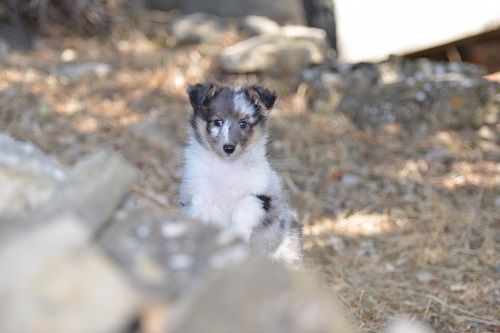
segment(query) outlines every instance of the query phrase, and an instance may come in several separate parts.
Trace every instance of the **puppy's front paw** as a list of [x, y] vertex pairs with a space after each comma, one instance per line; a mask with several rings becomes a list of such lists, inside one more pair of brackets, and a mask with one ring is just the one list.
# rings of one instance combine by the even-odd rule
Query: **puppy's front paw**
[[236, 233], [238, 233], [244, 240], [249, 240], [254, 228], [260, 223], [265, 214], [265, 212], [262, 207], [262, 201], [253, 195], [250, 195], [243, 198], [238, 204], [234, 210], [232, 216], [232, 227]]
[[262, 202], [262, 208], [267, 212], [270, 210], [271, 206], [271, 201], [272, 201], [271, 197], [263, 194], [259, 194], [255, 196]]

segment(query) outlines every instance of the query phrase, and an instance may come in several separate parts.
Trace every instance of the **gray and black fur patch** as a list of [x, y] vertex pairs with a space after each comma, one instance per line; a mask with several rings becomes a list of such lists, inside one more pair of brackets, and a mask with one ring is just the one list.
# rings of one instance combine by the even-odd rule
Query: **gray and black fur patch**
[[267, 212], [270, 210], [271, 206], [271, 197], [270, 197], [266, 195], [261, 194], [255, 196], [262, 201], [262, 208]]
[[[277, 97], [274, 93], [262, 87], [255, 85], [236, 89], [214, 83], [203, 83], [188, 87], [189, 99], [194, 111], [189, 121], [195, 138], [199, 143], [221, 154], [221, 147], [226, 144], [239, 146], [242, 151], [257, 137], [264, 132], [265, 126], [269, 111], [272, 107]], [[223, 132], [221, 126], [225, 126]]]

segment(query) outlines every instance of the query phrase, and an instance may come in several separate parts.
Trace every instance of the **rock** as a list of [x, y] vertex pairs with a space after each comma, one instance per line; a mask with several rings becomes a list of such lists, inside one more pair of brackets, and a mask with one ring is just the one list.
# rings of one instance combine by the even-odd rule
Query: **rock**
[[265, 0], [212, 0], [208, 1], [192, 0], [146, 0], [147, 5], [151, 8], [158, 9], [166, 11], [179, 10], [183, 13], [189, 13], [205, 12], [225, 17], [239, 17], [250, 14], [255, 15], [264, 15], [272, 19], [282, 23], [299, 23], [303, 21], [303, 13], [301, 0], [275, 0], [271, 1]]
[[224, 34], [226, 30], [225, 26], [217, 16], [204, 13], [197, 13], [178, 18], [172, 25], [172, 35], [181, 43], [189, 43], [212, 42], [220, 40], [222, 34]]
[[58, 190], [55, 195], [51, 200], [51, 204], [47, 206], [41, 211], [36, 213], [43, 215], [62, 214], [67, 212], [75, 214], [78, 217], [92, 230], [96, 230], [109, 218], [131, 186], [135, 182], [137, 175], [137, 170], [121, 157], [119, 154], [109, 152], [101, 151], [83, 159], [74, 166], [68, 174], [68, 180]]
[[489, 126], [484, 125], [479, 128], [478, 133], [480, 137], [480, 138], [491, 141], [496, 142], [500, 140], [500, 136], [497, 130], [494, 129], [490, 126]]
[[114, 264], [95, 247], [88, 242], [91, 235], [84, 227], [82, 222], [70, 217], [65, 217], [47, 223], [40, 227], [22, 234], [2, 244], [0, 251], [0, 331], [6, 333], [28, 332], [49, 333], [53, 332], [94, 333], [115, 332], [122, 331], [135, 313], [142, 301], [136, 292], [129, 284]]
[[278, 23], [269, 18], [265, 16], [248, 15], [242, 18], [239, 25], [241, 30], [245, 33], [251, 36], [261, 35], [266, 34], [276, 34], [280, 32], [281, 28]]
[[[217, 229], [189, 219], [177, 211], [168, 212], [151, 205], [138, 208], [133, 207], [121, 209], [110, 222], [109, 226], [99, 238], [99, 243], [117, 262], [121, 264], [131, 277], [139, 285], [156, 295], [163, 295], [170, 301], [174, 301], [184, 293], [194, 284], [210, 272], [217, 271], [245, 260], [250, 254], [249, 248], [239, 240], [235, 239], [223, 240], [221, 232]], [[137, 230], [147, 230], [139, 235]]]
[[344, 255], [346, 252], [347, 247], [345, 242], [343, 238], [335, 235], [333, 235], [327, 240], [326, 245], [331, 246], [338, 255]]
[[191, 292], [177, 307], [173, 309], [168, 332], [175, 333], [193, 333], [198, 332], [213, 333], [251, 332], [299, 333], [318, 333], [325, 332], [346, 333], [351, 331], [332, 296], [322, 290], [316, 281], [302, 272], [293, 272], [289, 271], [279, 264], [261, 260], [254, 260], [235, 266], [223, 271], [204, 285]]
[[426, 59], [410, 60], [394, 57], [382, 63], [347, 64], [336, 61], [329, 66], [324, 65], [314, 69], [305, 71], [301, 75], [301, 79], [308, 84], [308, 94], [311, 104], [330, 108], [348, 115], [359, 128], [370, 128], [389, 123], [401, 123], [410, 131], [430, 125], [434, 128], [460, 128], [466, 126], [481, 126], [485, 124], [496, 124], [499, 118], [500, 102], [500, 86], [498, 82], [483, 80], [484, 69], [473, 64], [434, 62]]
[[500, 108], [500, 102], [495, 100], [495, 95], [500, 93], [500, 85], [483, 80], [472, 80], [462, 77], [451, 77], [445, 80], [414, 82], [410, 83], [403, 81], [387, 85], [374, 86], [370, 89], [363, 89], [359, 90], [353, 89], [346, 93], [336, 109], [349, 115], [358, 126], [364, 128], [371, 128], [381, 124], [397, 122], [406, 125], [409, 130], [422, 123], [429, 123], [438, 128], [460, 128], [466, 126], [479, 126], [489, 122], [493, 119], [497, 119]]
[[97, 231], [112, 214], [137, 177], [137, 171], [118, 154], [101, 151], [80, 161], [68, 172], [67, 179], [54, 188], [53, 194], [47, 202], [30, 212], [15, 217], [8, 223], [14, 231], [21, 229], [42, 221], [54, 219], [55, 217], [69, 214], [74, 215], [80, 220], [84, 222], [91, 232]]
[[64, 50], [61, 53], [60, 57], [61, 61], [66, 62], [70, 62], [75, 61], [77, 57], [77, 53], [74, 49], [68, 48]]
[[240, 42], [223, 50], [220, 57], [223, 70], [233, 73], [242, 73], [265, 72], [273, 74], [295, 73], [297, 71], [308, 66], [322, 63], [325, 59], [327, 46], [326, 39], [326, 34], [322, 29], [294, 26], [289, 27], [284, 27], [279, 34], [256, 36]]
[[60, 77], [69, 79], [72, 83], [77, 83], [81, 81], [87, 77], [106, 77], [111, 73], [112, 69], [111, 65], [105, 63], [88, 61], [90, 62], [69, 63], [64, 65], [60, 68], [55, 71], [55, 74]]
[[356, 255], [359, 258], [366, 257], [371, 258], [375, 258], [377, 255], [377, 251], [374, 244], [373, 240], [363, 240], [360, 244], [358, 249]]
[[419, 281], [423, 283], [427, 283], [431, 282], [436, 279], [435, 278], [434, 275], [430, 272], [426, 270], [421, 270], [423, 271], [419, 271], [416, 276], [418, 280]]
[[348, 174], [343, 174], [341, 180], [342, 185], [346, 186], [347, 187], [353, 187], [359, 184], [361, 180], [360, 177], [354, 174], [352, 174], [346, 173]]
[[0, 192], [0, 220], [4, 220], [8, 216], [12, 216], [22, 212], [31, 210], [45, 202], [52, 196], [57, 185], [67, 178], [66, 170], [61, 165], [51, 158], [29, 143], [22, 142], [14, 139], [7, 135], [0, 133], [0, 182], [2, 189]]

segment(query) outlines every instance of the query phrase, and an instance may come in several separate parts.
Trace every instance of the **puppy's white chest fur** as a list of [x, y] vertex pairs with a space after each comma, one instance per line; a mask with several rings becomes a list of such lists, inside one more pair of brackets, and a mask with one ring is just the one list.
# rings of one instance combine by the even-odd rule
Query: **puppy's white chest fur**
[[186, 160], [181, 191], [182, 200], [187, 200], [186, 211], [192, 216], [200, 219], [205, 222], [214, 223], [221, 226], [227, 226], [233, 223], [235, 210], [244, 198], [252, 197], [257, 204], [258, 200], [255, 196], [265, 190], [269, 181], [271, 170], [265, 158], [247, 158], [237, 161], [227, 162], [219, 157], [209, 153], [194, 144], [186, 150]]

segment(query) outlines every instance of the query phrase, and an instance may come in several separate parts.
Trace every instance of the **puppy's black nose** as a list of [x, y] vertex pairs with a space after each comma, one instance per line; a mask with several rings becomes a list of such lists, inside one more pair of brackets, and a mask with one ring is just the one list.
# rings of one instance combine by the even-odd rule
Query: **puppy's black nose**
[[225, 145], [223, 147], [224, 152], [228, 154], [232, 154], [235, 150], [235, 145], [229, 144]]

